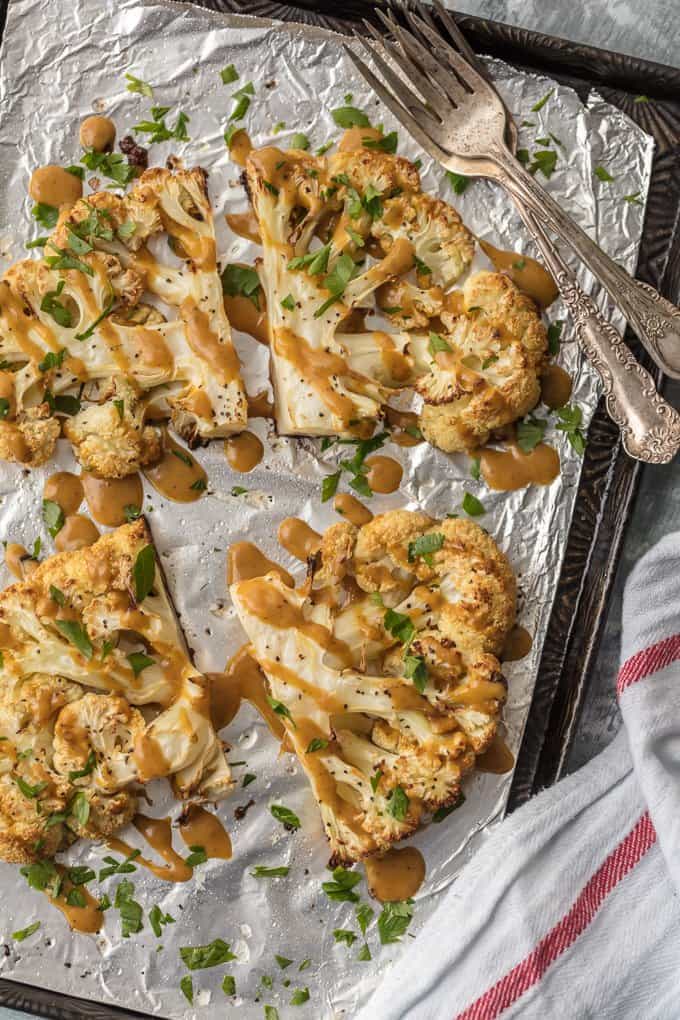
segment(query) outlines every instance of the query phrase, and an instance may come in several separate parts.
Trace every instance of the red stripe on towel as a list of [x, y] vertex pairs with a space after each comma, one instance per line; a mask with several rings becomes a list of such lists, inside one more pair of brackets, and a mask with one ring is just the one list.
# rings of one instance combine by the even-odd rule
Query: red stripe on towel
[[666, 667], [680, 658], [680, 633], [664, 639], [653, 645], [636, 653], [623, 664], [619, 672], [617, 680], [617, 695], [620, 696], [626, 688], [646, 677]]
[[640, 860], [655, 842], [656, 834], [648, 813], [644, 813], [631, 831], [611, 853], [585, 886], [567, 913], [538, 944], [532, 952], [477, 1000], [457, 1016], [454, 1020], [494, 1020], [533, 986], [538, 983], [554, 961], [571, 946], [592, 921], [606, 898], [623, 878]]

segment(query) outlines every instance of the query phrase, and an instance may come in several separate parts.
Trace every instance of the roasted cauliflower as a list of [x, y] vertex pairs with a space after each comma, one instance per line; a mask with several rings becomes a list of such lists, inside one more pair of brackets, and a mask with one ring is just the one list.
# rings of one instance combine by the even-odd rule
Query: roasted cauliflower
[[[247, 422], [247, 404], [238, 361], [225, 312], [216, 261], [214, 229], [204, 170], [198, 169], [175, 172], [158, 168], [146, 171], [127, 195], [94, 194], [63, 210], [40, 260], [24, 260], [9, 268], [0, 284], [0, 399], [0, 457], [35, 467], [50, 457], [60, 428], [56, 415], [73, 415], [80, 403], [82, 412], [67, 430], [85, 467], [95, 464], [104, 477], [121, 477], [160, 455], [160, 446], [144, 425], [146, 406], [160, 403], [177, 431], [191, 443], [243, 430]], [[135, 393], [136, 414], [115, 422], [115, 408], [88, 405], [89, 384], [105, 389], [128, 389]], [[165, 237], [182, 267], [166, 264], [152, 252]], [[162, 301], [163, 311], [148, 303]]]
[[426, 257], [432, 261], [431, 273], [448, 286], [463, 272], [472, 257], [473, 239], [452, 208], [421, 193], [417, 168], [406, 159], [366, 148], [339, 152], [327, 159], [296, 150], [285, 152], [270, 147], [250, 153], [244, 177], [264, 246], [260, 276], [266, 297], [270, 328], [272, 368], [278, 431], [284, 434], [352, 436], [371, 432], [391, 391], [411, 381], [413, 364], [407, 349], [408, 336], [367, 329], [357, 332], [342, 328], [356, 310], [371, 311], [375, 306], [375, 292], [423, 265]]
[[425, 814], [457, 801], [462, 778], [495, 736], [507, 690], [497, 656], [515, 619], [516, 584], [509, 563], [490, 537], [470, 520], [435, 521], [420, 512], [390, 511], [359, 528], [343, 521], [327, 530], [305, 586], [297, 591], [285, 585], [276, 573], [234, 583], [230, 591], [237, 612], [286, 729], [287, 739], [307, 772], [321, 812], [334, 863], [349, 863], [383, 850], [416, 830]]
[[227, 795], [233, 784], [221, 744], [211, 724], [209, 682], [192, 668], [143, 519], [103, 536], [92, 547], [56, 555], [42, 562], [28, 577], [0, 594], [0, 857], [13, 861], [30, 861], [65, 848], [78, 835], [100, 840], [128, 822], [136, 809], [135, 784], [168, 775], [178, 796], [213, 800]]

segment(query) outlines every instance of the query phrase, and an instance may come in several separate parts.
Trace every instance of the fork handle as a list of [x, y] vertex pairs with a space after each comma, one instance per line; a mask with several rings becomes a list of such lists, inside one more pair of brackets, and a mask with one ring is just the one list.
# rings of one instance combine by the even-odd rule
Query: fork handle
[[498, 146], [491, 156], [500, 169], [500, 182], [535, 216], [538, 223], [549, 227], [577, 253], [625, 316], [627, 320], [652, 358], [667, 375], [676, 379], [680, 378], [680, 310], [649, 285], [633, 279], [624, 268], [613, 261], [568, 215], [504, 147]]
[[632, 458], [651, 463], [668, 463], [680, 449], [680, 414], [660, 396], [651, 376], [636, 360], [616, 329], [605, 320], [590, 297], [582, 291], [574, 274], [568, 267], [533, 211], [519, 207], [520, 212], [535, 240], [543, 258], [553, 276], [573, 320], [577, 339], [602, 379], [608, 414], [620, 429], [623, 447]]

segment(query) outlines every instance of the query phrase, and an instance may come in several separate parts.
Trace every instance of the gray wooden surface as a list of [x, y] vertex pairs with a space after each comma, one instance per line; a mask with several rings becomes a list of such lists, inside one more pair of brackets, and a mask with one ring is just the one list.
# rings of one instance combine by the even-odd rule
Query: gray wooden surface
[[[680, 0], [647, 0], [643, 5], [637, 0], [462, 0], [452, 3], [447, 5], [458, 10], [541, 31], [545, 33], [678, 66], [680, 62]], [[586, 762], [612, 739], [619, 727], [619, 716], [614, 696], [614, 681], [618, 665], [622, 586], [635, 560], [661, 536], [680, 527], [680, 501], [675, 495], [680, 489], [680, 463], [668, 467], [646, 468], [633, 519], [628, 534], [601, 651], [591, 681], [578, 736], [569, 764], [571, 770]], [[26, 1015], [0, 1007], [0, 1020], [22, 1020]], [[674, 404], [680, 407], [680, 385], [673, 385], [668, 392]]]

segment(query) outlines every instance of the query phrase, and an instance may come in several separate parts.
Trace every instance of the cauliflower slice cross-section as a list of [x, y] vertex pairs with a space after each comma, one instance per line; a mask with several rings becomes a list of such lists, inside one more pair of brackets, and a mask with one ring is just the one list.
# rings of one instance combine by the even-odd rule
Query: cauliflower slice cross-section
[[209, 682], [191, 664], [143, 518], [107, 534], [87, 549], [60, 553], [42, 562], [26, 579], [0, 593], [0, 783], [0, 856], [7, 860], [29, 861], [64, 848], [78, 835], [95, 840], [111, 834], [130, 820], [136, 809], [135, 785], [167, 775], [180, 799], [216, 800], [229, 794], [233, 784], [224, 751], [211, 723]]
[[[507, 691], [496, 656], [514, 622], [516, 592], [513, 571], [493, 540], [472, 522], [453, 520], [439, 522], [414, 511], [390, 511], [360, 528], [343, 522], [327, 530], [308, 583], [300, 591], [289, 588], [275, 572], [231, 584], [230, 592], [239, 618], [285, 725], [287, 743], [295, 751], [308, 775], [331, 847], [333, 863], [352, 862], [381, 851], [416, 830], [425, 815], [458, 800], [461, 780], [495, 736]], [[346, 580], [353, 580], [351, 601], [343, 602]]]

